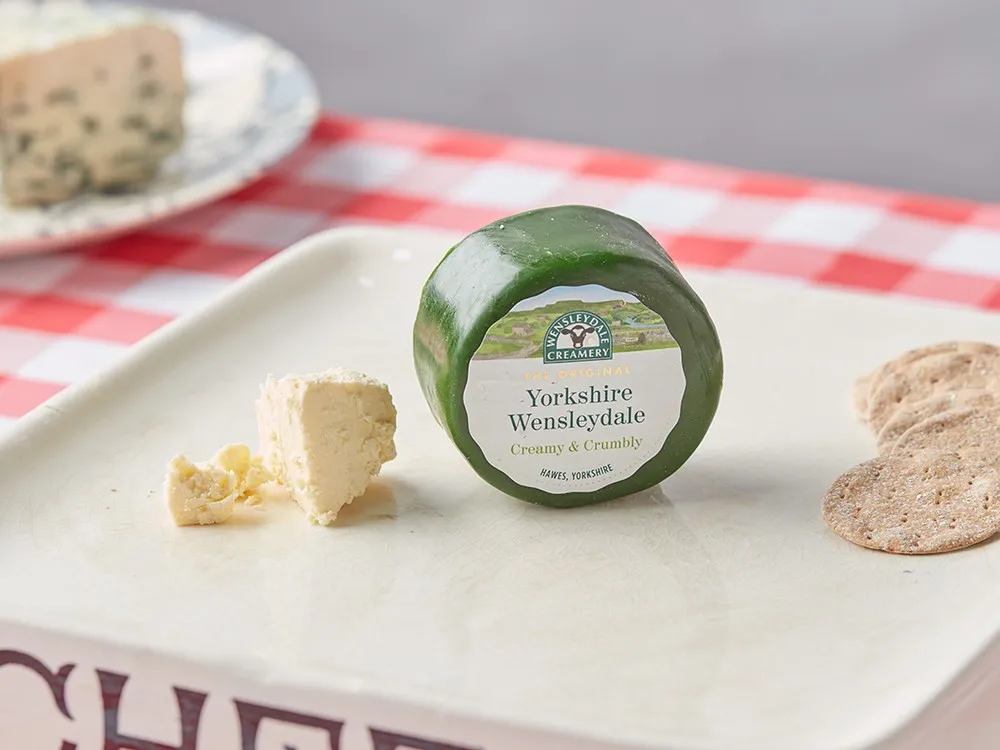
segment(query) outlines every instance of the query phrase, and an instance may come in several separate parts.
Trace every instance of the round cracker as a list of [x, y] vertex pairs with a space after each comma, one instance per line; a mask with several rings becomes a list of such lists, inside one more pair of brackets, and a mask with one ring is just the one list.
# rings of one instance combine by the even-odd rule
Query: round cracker
[[890, 454], [907, 458], [919, 458], [921, 454], [931, 454], [941, 451], [954, 452], [965, 457], [986, 456], [993, 459], [1000, 458], [1000, 407], [982, 408], [967, 407], [948, 411], [929, 418], [915, 425], [901, 435]]
[[903, 405], [893, 413], [877, 436], [877, 448], [879, 455], [890, 452], [904, 433], [916, 425], [939, 414], [958, 409], [974, 408], [985, 409], [1000, 406], [1000, 392], [987, 390], [963, 389], [945, 393], [912, 403]]
[[869, 375], [869, 390], [865, 400], [867, 402], [884, 381], [888, 377], [893, 373], [904, 369], [910, 365], [929, 356], [953, 352], [965, 352], [969, 353], [988, 352], [999, 349], [994, 345], [982, 342], [954, 340], [913, 348], [886, 362]]
[[958, 550], [984, 541], [1000, 531], [1000, 470], [995, 465], [974, 460], [967, 460], [954, 453], [939, 453], [917, 460], [895, 455], [872, 459], [856, 466], [839, 477], [830, 488], [824, 500], [822, 514], [826, 523], [843, 538], [862, 547], [900, 554], [931, 554]]
[[885, 362], [870, 374], [868, 399], [881, 386], [882, 382], [894, 372], [927, 356], [954, 351], [958, 349], [958, 341], [949, 341], [916, 348], [907, 351]]
[[877, 435], [896, 411], [903, 405], [919, 401], [952, 391], [965, 389], [1000, 390], [1000, 348], [976, 352], [957, 351], [925, 357], [886, 377], [869, 399], [868, 423]]

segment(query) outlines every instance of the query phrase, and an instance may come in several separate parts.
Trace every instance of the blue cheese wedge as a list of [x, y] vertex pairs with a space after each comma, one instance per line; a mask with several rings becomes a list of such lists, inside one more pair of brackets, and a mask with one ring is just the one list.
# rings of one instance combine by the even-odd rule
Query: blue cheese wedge
[[187, 88], [184, 77], [181, 41], [177, 33], [144, 11], [125, 8], [93, 7], [73, 2], [24, 3], [8, 0], [0, 4], [0, 179], [7, 202], [13, 205], [42, 205], [58, 203], [89, 191], [119, 191], [144, 187], [155, 177], [165, 159], [180, 148], [185, 136], [183, 117]]
[[328, 525], [334, 521], [341, 508], [363, 494], [384, 463], [397, 456], [394, 441], [397, 413], [387, 386], [374, 378], [347, 369], [335, 369], [323, 373], [306, 375], [290, 375], [282, 378], [268, 377], [261, 390], [256, 409], [263, 464], [291, 494], [313, 524]]

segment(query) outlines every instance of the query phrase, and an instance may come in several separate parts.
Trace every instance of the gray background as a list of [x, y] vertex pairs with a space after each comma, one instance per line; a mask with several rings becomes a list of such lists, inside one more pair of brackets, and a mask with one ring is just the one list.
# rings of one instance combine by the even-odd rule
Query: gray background
[[241, 23], [268, 34], [300, 55], [318, 78], [325, 107], [344, 113], [407, 118], [514, 134], [606, 145], [657, 154], [990, 200], [1000, 200], [1000, 0], [519, 0], [179, 0], [168, 5], [192, 8]]

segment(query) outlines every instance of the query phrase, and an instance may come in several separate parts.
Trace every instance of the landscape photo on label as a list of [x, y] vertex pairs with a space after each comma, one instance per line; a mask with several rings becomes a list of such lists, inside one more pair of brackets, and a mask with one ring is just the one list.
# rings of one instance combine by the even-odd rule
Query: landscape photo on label
[[[546, 335], [555, 322], [571, 313], [586, 312], [598, 317], [611, 333], [614, 354], [673, 348], [678, 346], [661, 317], [643, 304], [634, 296], [598, 285], [554, 287], [534, 297], [522, 301], [489, 328], [474, 358], [481, 360], [504, 359], [540, 359], [543, 355]], [[559, 349], [582, 350], [600, 345], [599, 328], [584, 321], [569, 321], [566, 325], [554, 328], [551, 339]]]

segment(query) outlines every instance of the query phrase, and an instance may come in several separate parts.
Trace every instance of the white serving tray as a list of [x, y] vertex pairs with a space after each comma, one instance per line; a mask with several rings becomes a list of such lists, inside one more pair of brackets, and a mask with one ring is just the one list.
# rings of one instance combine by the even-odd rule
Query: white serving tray
[[[788, 282], [730, 274], [687, 274], [717, 322], [726, 358], [726, 382], [717, 420], [692, 460], [654, 492], [589, 508], [556, 512], [505, 497], [478, 479], [435, 423], [420, 394], [411, 363], [411, 325], [422, 282], [455, 237], [360, 229], [333, 231], [304, 241], [248, 275], [212, 307], [165, 329], [136, 348], [134, 357], [93, 383], [67, 391], [28, 417], [0, 446], [0, 664], [0, 733], [5, 748], [102, 747], [106, 731], [194, 750], [393, 750], [397, 746], [421, 750], [596, 750], [620, 748], [731, 750], [845, 750], [849, 748], [995, 748], [1000, 725], [1000, 542], [940, 557], [901, 557], [859, 549], [836, 536], [819, 519], [820, 498], [836, 475], [874, 452], [873, 442], [849, 413], [848, 394], [853, 377], [908, 346], [957, 337], [1000, 340], [1000, 317], [957, 308], [811, 288]], [[252, 403], [265, 374], [316, 370], [338, 365], [360, 369], [389, 382], [399, 409], [398, 459], [385, 467], [383, 481], [334, 528], [310, 527], [294, 507], [277, 507], [258, 519], [214, 528], [173, 528], [158, 497], [165, 464], [176, 451], [204, 459], [225, 442], [256, 442]], [[247, 737], [254, 713], [266, 715], [256, 745]], [[394, 744], [369, 728], [422, 738]], [[49, 686], [36, 673], [66, 665]], [[339, 743], [328, 738], [334, 721], [344, 723]], [[178, 695], [189, 711], [182, 737]], [[275, 709], [311, 714], [314, 724]], [[65, 714], [52, 698], [64, 690]]]

